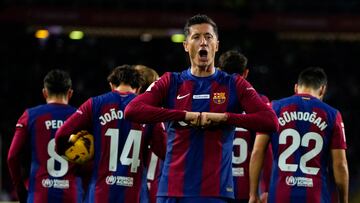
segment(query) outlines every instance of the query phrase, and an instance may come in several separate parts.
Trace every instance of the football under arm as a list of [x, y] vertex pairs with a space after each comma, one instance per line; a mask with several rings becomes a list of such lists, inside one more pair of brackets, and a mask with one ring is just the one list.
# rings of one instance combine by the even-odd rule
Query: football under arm
[[250, 198], [254, 199], [254, 197], [258, 198], [259, 179], [262, 167], [263, 167], [263, 163], [267, 149], [267, 148], [269, 141], [269, 135], [265, 134], [260, 134], [259, 132], [256, 136], [251, 156], [250, 161], [249, 171], [250, 173]]
[[91, 109], [92, 103], [91, 99], [90, 99], [85, 102], [85, 103], [81, 105], [79, 109], [68, 118], [60, 128], [56, 131], [55, 138], [55, 151], [60, 155], [64, 155], [65, 150], [72, 144], [69, 143], [69, 139], [71, 135], [71, 134], [75, 134], [82, 130], [89, 130], [92, 122], [91, 117], [92, 107]]
[[341, 203], [347, 203], [348, 201], [349, 180], [349, 175], [345, 149], [332, 149], [331, 152], [333, 167], [335, 181], [339, 192], [339, 199]]

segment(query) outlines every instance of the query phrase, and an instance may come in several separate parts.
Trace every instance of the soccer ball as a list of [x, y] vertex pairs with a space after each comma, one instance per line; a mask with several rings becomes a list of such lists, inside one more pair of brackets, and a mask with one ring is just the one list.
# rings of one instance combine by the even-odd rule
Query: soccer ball
[[73, 143], [72, 144], [65, 152], [65, 158], [69, 161], [78, 164], [83, 164], [87, 162], [93, 158], [94, 154], [94, 136], [87, 131], [83, 130], [75, 134], [72, 134], [69, 139], [69, 143]]

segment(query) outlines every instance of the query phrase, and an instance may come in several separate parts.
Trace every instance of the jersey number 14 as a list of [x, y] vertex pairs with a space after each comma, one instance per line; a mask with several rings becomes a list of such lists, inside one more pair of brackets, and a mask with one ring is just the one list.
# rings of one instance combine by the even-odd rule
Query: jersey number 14
[[[131, 169], [129, 170], [133, 173], [136, 173], [138, 168], [140, 165], [140, 152], [141, 140], [142, 132], [139, 130], [135, 130], [131, 129], [128, 135], [120, 156], [120, 161], [122, 165], [130, 165]], [[119, 145], [118, 147], [119, 139], [119, 129], [111, 128], [107, 129], [107, 130], [105, 134], [106, 136], [110, 136], [110, 150], [109, 167], [109, 171], [117, 171], [117, 165], [118, 153]], [[132, 152], [131, 156], [132, 157], [129, 157], [130, 153], [131, 152]]]

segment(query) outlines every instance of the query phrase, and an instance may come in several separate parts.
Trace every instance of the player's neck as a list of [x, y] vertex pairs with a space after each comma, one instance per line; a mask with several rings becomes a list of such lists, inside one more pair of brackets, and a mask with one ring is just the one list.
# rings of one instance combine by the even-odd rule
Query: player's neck
[[65, 99], [67, 98], [60, 96], [62, 97], [52, 96], [54, 97], [50, 97], [46, 98], [46, 103], [50, 104], [51, 103], [64, 104], [68, 104], [68, 99]]
[[310, 95], [319, 99], [321, 99], [321, 98], [318, 91], [311, 88], [300, 88], [302, 89], [298, 89], [297, 94], [306, 94]]
[[207, 77], [213, 75], [215, 72], [215, 68], [212, 63], [212, 65], [204, 67], [194, 66], [191, 67], [191, 74], [198, 77]]
[[133, 88], [129, 85], [119, 85], [119, 86], [113, 89], [114, 90], [122, 93], [127, 92], [129, 92], [136, 93], [136, 89]]

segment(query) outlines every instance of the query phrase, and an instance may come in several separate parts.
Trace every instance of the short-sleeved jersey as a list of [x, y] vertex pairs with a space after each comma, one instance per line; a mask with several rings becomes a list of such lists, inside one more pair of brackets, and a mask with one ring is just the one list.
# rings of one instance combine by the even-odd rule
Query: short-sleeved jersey
[[[249, 174], [249, 170], [250, 158], [256, 134], [256, 132], [247, 130], [243, 128], [237, 127], [235, 130], [233, 145], [232, 164], [232, 171], [234, 183], [234, 194], [236, 200], [245, 200], [249, 199], [250, 185]], [[266, 154], [266, 160], [270, 163], [265, 164], [262, 171], [261, 180], [262, 189], [266, 188], [269, 183], [269, 178], [268, 171], [271, 171], [271, 165], [272, 153], [269, 147]], [[260, 95], [261, 99], [268, 105], [270, 105], [269, 100], [266, 96]]]
[[119, 202], [140, 202], [140, 196], [141, 186], [145, 178], [143, 178], [143, 152], [147, 144], [147, 139], [143, 133], [143, 127], [139, 124], [128, 121], [124, 118], [124, 107], [137, 95], [130, 93], [122, 93], [113, 91], [96, 97], [91, 98], [81, 105], [75, 114], [71, 116], [65, 124], [56, 135], [56, 140], [73, 133], [85, 129], [94, 135], [94, 156], [92, 172], [85, 201], [93, 203], [94, 202], [108, 203]]
[[273, 102], [272, 105], [278, 117], [280, 128], [278, 132], [271, 135], [271, 142], [273, 150], [274, 159], [269, 194], [269, 202], [289, 202], [322, 203], [331, 202], [331, 182], [332, 178], [329, 178], [329, 170], [331, 159], [331, 149], [346, 149], [344, 126], [340, 112], [318, 99], [306, 94], [296, 94], [296, 95]]
[[[27, 109], [17, 122], [15, 134], [9, 152], [9, 157], [15, 157], [15, 161], [9, 163], [10, 174], [15, 182], [26, 181], [21, 179], [21, 168], [31, 168], [28, 177], [28, 198], [27, 202], [35, 202], [64, 203], [81, 202], [83, 193], [80, 178], [76, 177], [75, 165], [70, 163], [60, 156], [55, 151], [55, 132], [76, 109], [68, 105], [52, 103], [48, 104], [42, 105], [36, 107]], [[24, 153], [31, 156], [31, 163], [30, 167], [24, 165], [28, 164], [23, 159]]]

